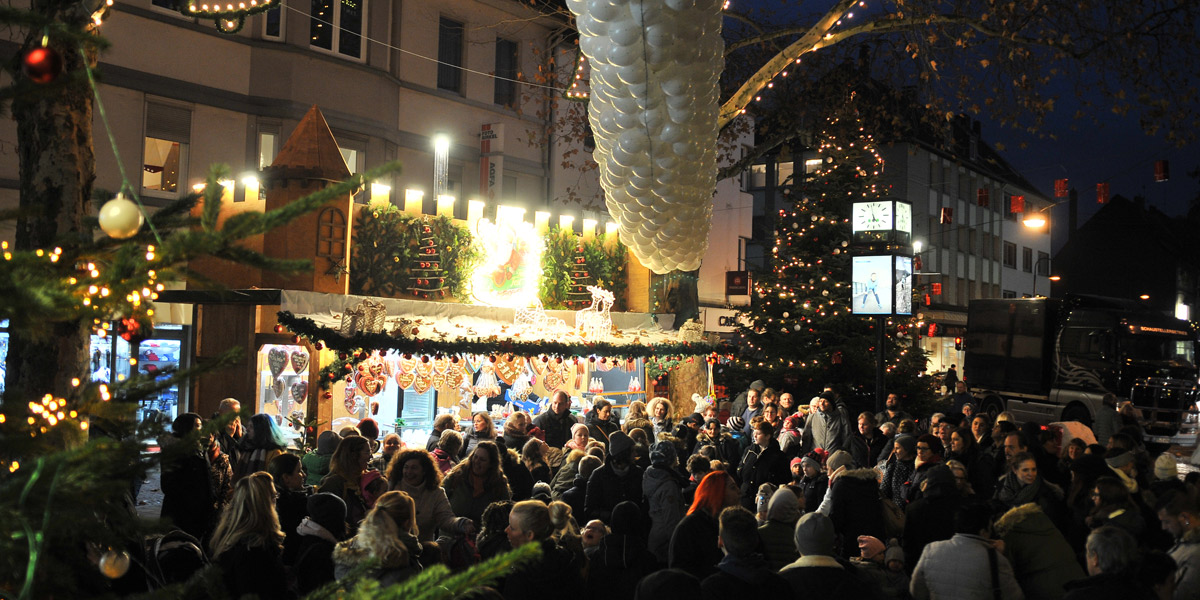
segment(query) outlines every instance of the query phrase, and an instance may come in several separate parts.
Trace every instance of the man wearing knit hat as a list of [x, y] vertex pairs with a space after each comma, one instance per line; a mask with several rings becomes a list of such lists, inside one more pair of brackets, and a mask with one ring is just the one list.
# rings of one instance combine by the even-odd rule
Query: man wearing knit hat
[[783, 568], [779, 573], [792, 588], [795, 597], [802, 597], [806, 600], [829, 598], [851, 598], [870, 597], [869, 590], [836, 558], [835, 545], [836, 535], [833, 523], [827, 516], [816, 512], [805, 513], [797, 522], [794, 534], [795, 545], [800, 558]]
[[302, 520], [296, 531], [301, 536], [294, 550], [294, 556], [285, 556], [286, 563], [295, 565], [298, 592], [305, 594], [325, 584], [333, 581], [335, 570], [332, 555], [335, 545], [346, 537], [346, 505], [342, 498], [333, 493], [318, 493], [308, 497], [306, 508], [309, 516]]
[[633, 463], [633, 440], [623, 432], [617, 431], [610, 435], [608, 453], [605, 464], [593, 472], [588, 481], [585, 499], [585, 516], [588, 520], [597, 519], [607, 523], [611, 517], [613, 508], [622, 501], [631, 501], [645, 508], [642, 484], [643, 470]]
[[[743, 419], [743, 424], [748, 423], [752, 416], [757, 416], [758, 412], [750, 416], [745, 416], [748, 407], [752, 405], [761, 409], [759, 398], [762, 392], [766, 387], [765, 382], [761, 380], [756, 380], [750, 384], [749, 388], [739, 394], [732, 404], [730, 411], [731, 417], [737, 417]], [[750, 396], [754, 397], [752, 403]]]
[[1117, 448], [1112, 448], [1105, 455], [1105, 461], [1109, 468], [1123, 483], [1131, 494], [1135, 494], [1140, 490], [1136, 479], [1137, 475], [1134, 463], [1134, 456], [1132, 452]]
[[851, 420], [845, 405], [831, 390], [821, 393], [817, 405], [818, 413], [809, 417], [806, 429], [811, 430], [814, 446], [832, 453], [838, 450], [849, 449], [851, 437]]
[[810, 454], [800, 458], [793, 459], [791, 465], [793, 477], [793, 484], [800, 490], [801, 508], [807, 511], [815, 511], [820, 505], [826, 493], [829, 482], [827, 475], [822, 472], [820, 463], [814, 455]]

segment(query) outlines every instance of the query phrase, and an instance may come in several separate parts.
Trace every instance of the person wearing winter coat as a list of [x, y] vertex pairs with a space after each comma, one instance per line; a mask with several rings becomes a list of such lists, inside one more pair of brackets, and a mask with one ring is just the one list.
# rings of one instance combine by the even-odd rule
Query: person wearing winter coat
[[586, 497], [588, 482], [593, 472], [600, 468], [603, 462], [595, 456], [585, 455], [576, 463], [575, 475], [571, 486], [560, 495], [560, 500], [572, 507], [572, 514], [585, 515]]
[[1065, 585], [1086, 575], [1075, 557], [1074, 551], [1063, 535], [1055, 525], [1034, 502], [1011, 509], [1000, 517], [995, 524], [995, 535], [1004, 542], [1004, 554], [1012, 565], [1016, 579], [1028, 600], [1059, 600], [1065, 593]]
[[[766, 388], [764, 381], [760, 380], [756, 380], [749, 385], [748, 389], [738, 394], [732, 403], [729, 414], [730, 418], [735, 417], [743, 420], [743, 427], [749, 423], [750, 419], [761, 414], [762, 409], [760, 396]], [[743, 434], [748, 433], [743, 430]]]
[[1194, 599], [1200, 596], [1200, 506], [1186, 493], [1171, 489], [1157, 503], [1158, 513], [1163, 529], [1171, 534], [1176, 543], [1167, 552], [1177, 565], [1174, 594], [1172, 600]]
[[675, 423], [672, 417], [673, 411], [673, 407], [671, 403], [668, 399], [661, 397], [656, 397], [651, 399], [647, 405], [647, 413], [653, 429], [651, 438], [657, 440], [659, 433], [669, 433], [673, 432]]
[[336, 579], [341, 580], [359, 565], [368, 560], [377, 561], [377, 565], [368, 571], [367, 576], [377, 580], [382, 588], [402, 582], [420, 572], [422, 568], [418, 560], [422, 550], [417, 534], [415, 505], [411, 497], [401, 491], [389, 491], [380, 496], [375, 506], [363, 520], [358, 532], [352, 539], [340, 543], [334, 548], [333, 557]]
[[1107, 446], [1110, 437], [1121, 429], [1122, 425], [1121, 418], [1117, 411], [1117, 395], [1107, 392], [1102, 398], [1102, 402], [1093, 419], [1092, 428], [1097, 443], [1103, 446]]
[[1036, 503], [1053, 520], [1062, 517], [1065, 507], [1065, 497], [1062, 489], [1040, 477], [1034, 457], [1025, 451], [1014, 456], [1010, 462], [1012, 470], [999, 481], [994, 497], [994, 501], [1000, 509], [1005, 511], [1032, 502]]
[[432, 456], [426, 451], [409, 448], [398, 453], [394, 459], [387, 474], [390, 491], [403, 491], [414, 501], [416, 508], [416, 526], [419, 541], [424, 544], [435, 540], [439, 531], [445, 535], [468, 534], [475, 529], [470, 519], [463, 517], [456, 517], [450, 505], [445, 489], [441, 487], [442, 473], [434, 464]]
[[764, 420], [758, 422], [753, 431], [754, 444], [747, 448], [738, 467], [738, 476], [741, 482], [741, 505], [749, 511], [755, 510], [755, 496], [760, 486], [765, 483], [784, 484], [790, 482], [790, 473], [787, 458], [779, 448], [774, 436], [774, 430], [770, 423]]
[[306, 505], [307, 515], [296, 528], [296, 532], [299, 537], [291, 564], [296, 583], [297, 592], [302, 595], [306, 595], [316, 589], [335, 580], [335, 569], [332, 556], [336, 545], [345, 539], [345, 518], [346, 506], [340, 497], [329, 493], [309, 495]]
[[943, 464], [944, 448], [941, 441], [936, 435], [926, 434], [918, 438], [916, 447], [917, 455], [914, 464], [914, 470], [908, 481], [904, 485], [905, 504], [897, 506], [904, 506], [921, 497], [923, 489], [921, 485], [929, 470], [938, 465]]
[[724, 471], [713, 471], [703, 478], [695, 493], [695, 498], [686, 515], [676, 527], [671, 539], [668, 556], [668, 568], [681, 569], [701, 580], [715, 572], [717, 563], [722, 559], [718, 544], [718, 516], [724, 508], [740, 505], [740, 492], [734, 478]]
[[982, 498], [990, 498], [993, 494], [996, 480], [993, 476], [994, 468], [991, 455], [981, 450], [972, 433], [967, 428], [958, 428], [952, 432], [950, 449], [945, 457], [947, 461], [956, 460], [963, 464], [967, 471], [967, 478], [973, 491]]
[[464, 459], [472, 453], [480, 441], [491, 441], [494, 443], [502, 443], [498, 438], [494, 423], [489, 413], [485, 411], [481, 411], [475, 413], [472, 417], [472, 422], [471, 431], [464, 436], [464, 442], [460, 458]]
[[795, 493], [787, 486], [781, 486], [771, 497], [768, 505], [766, 522], [757, 527], [763, 553], [771, 569], [777, 571], [799, 558], [793, 539], [795, 526], [801, 515], [799, 500]]
[[247, 594], [254, 594], [265, 600], [295, 598], [289, 587], [286, 570], [282, 562], [282, 543], [284, 538], [274, 506], [275, 485], [267, 472], [256, 472], [236, 481], [230, 503], [223, 512], [209, 542], [209, 555], [213, 563], [220, 567], [222, 579], [230, 597], [239, 598]]
[[202, 425], [201, 417], [195, 413], [183, 413], [174, 420], [171, 434], [160, 439], [164, 458], [160, 480], [163, 493], [161, 517], [172, 521], [177, 527], [199, 540], [205, 540], [213, 529], [232, 487], [232, 473], [227, 457], [220, 452], [220, 445], [210, 437], [188, 439], [189, 434], [195, 435]]
[[719, 544], [724, 555], [717, 566], [717, 571], [701, 581], [701, 599], [706, 600], [724, 600], [742, 595], [751, 598], [780, 598], [790, 595], [791, 590], [786, 581], [772, 569], [758, 549], [760, 543], [757, 533], [757, 525], [754, 515], [741, 507], [731, 507], [723, 510], [719, 517]]
[[296, 529], [307, 513], [307, 499], [312, 492], [312, 488], [307, 488], [303, 485], [304, 477], [300, 458], [293, 454], [285, 453], [273, 458], [266, 471], [272, 476], [276, 491], [276, 509], [281, 529], [285, 534], [283, 559], [286, 564], [290, 563], [295, 551], [295, 547], [299, 540]]
[[660, 441], [650, 447], [650, 467], [646, 470], [642, 481], [643, 493], [648, 506], [651, 523], [647, 543], [647, 548], [659, 563], [667, 564], [670, 539], [675, 528], [684, 515], [684, 505], [682, 495], [684, 480], [677, 472], [678, 460], [677, 449], [671, 441]]
[[562, 391], [557, 391], [552, 394], [548, 408], [539, 413], [537, 417], [533, 420], [533, 424], [544, 433], [546, 443], [552, 448], [563, 448], [572, 437], [572, 426], [579, 422], [570, 411], [571, 400], [568, 394]]
[[1084, 521], [1091, 530], [1107, 525], [1124, 529], [1144, 546], [1146, 538], [1147, 524], [1140, 511], [1133, 501], [1128, 490], [1120, 480], [1111, 476], [1104, 476], [1097, 479], [1092, 490], [1093, 508]]
[[798, 457], [803, 449], [804, 439], [803, 435], [804, 417], [802, 414], [792, 414], [785, 417], [782, 422], [781, 430], [777, 437], [781, 449], [785, 455], [791, 458]]
[[440, 439], [431, 454], [442, 474], [448, 473], [453, 466], [458, 463], [463, 442], [462, 438], [458, 431], [451, 429], [443, 431]]
[[633, 464], [633, 440], [621, 431], [615, 431], [610, 435], [609, 450], [605, 464], [593, 472], [588, 481], [583, 515], [586, 520], [596, 519], [607, 522], [617, 504], [627, 500], [644, 507], [645, 503], [642, 488], [643, 470]]
[[[928, 600], [932, 598], [950, 598], [965, 600], [992, 600], [997, 597], [1003, 600], [1022, 600], [1024, 595], [1015, 577], [1012, 566], [1004, 555], [995, 549], [989, 537], [991, 533], [990, 513], [983, 502], [967, 502], [952, 516], [956, 533], [951, 539], [931, 543], [925, 549], [913, 572], [910, 584], [910, 592], [915, 600]], [[994, 562], [999, 586], [998, 594], [992, 583], [992, 566]]]
[[[858, 555], [858, 536], [869, 536], [885, 539], [886, 533], [877, 472], [870, 468], [855, 468], [845, 451], [830, 456], [827, 462], [828, 468], [834, 469], [830, 474], [830, 482], [826, 500], [829, 506], [827, 514], [840, 538], [840, 556], [847, 559]], [[845, 464], [844, 469], [837, 464]], [[838, 455], [845, 455], [844, 460]]]
[[[379, 452], [373, 456], [368, 466], [368, 470], [376, 470], [382, 473], [386, 472], [387, 468], [395, 454], [400, 451], [403, 446], [403, 442], [399, 434], [393, 432], [385, 435], [381, 442]], [[461, 435], [458, 439], [461, 447]], [[457, 461], [457, 454], [454, 460]], [[455, 431], [456, 436], [459, 433]]]
[[911, 435], [902, 434], [896, 436], [893, 441], [893, 449], [884, 466], [880, 487], [880, 491], [883, 497], [890, 499], [902, 510], [906, 504], [906, 486], [915, 470], [917, 439]]
[[838, 450], [849, 450], [852, 437], [852, 423], [845, 403], [832, 392], [827, 391], [820, 394], [817, 406], [817, 413], [808, 417], [806, 431], [811, 433], [814, 446], [825, 450], [831, 454]]
[[501, 468], [500, 451], [495, 443], [490, 441], [481, 441], [467, 459], [458, 463], [442, 481], [442, 486], [455, 516], [468, 518], [478, 527], [484, 509], [493, 502], [511, 500], [512, 494], [507, 479]]
[[875, 415], [869, 412], [862, 412], [857, 418], [857, 431], [852, 437], [849, 449], [857, 464], [867, 467], [872, 467], [877, 464], [884, 449], [891, 442], [878, 427], [875, 420]]
[[837, 558], [835, 527], [829, 518], [817, 511], [801, 516], [794, 529], [793, 541], [799, 558], [782, 568], [780, 575], [788, 584], [791, 592], [788, 596], [810, 600], [840, 600], [844, 598], [873, 598], [877, 591], [857, 576], [856, 571], [848, 563]]
[[427, 451], [432, 452], [437, 446], [441, 438], [444, 431], [451, 430], [458, 431], [458, 421], [457, 414], [441, 414], [436, 417], [434, 421], [434, 427], [427, 439], [426, 446]]
[[[1115, 527], [1101, 527], [1088, 534], [1085, 549], [1085, 560], [1089, 577], [1067, 583], [1064, 600], [1151, 600], [1158, 597], [1150, 588], [1136, 577], [1138, 553], [1136, 542], [1126, 531]], [[1183, 598], [1195, 598], [1194, 594]]]
[[332, 459], [329, 474], [323, 478], [316, 491], [333, 493], [338, 495], [346, 502], [349, 531], [353, 533], [372, 505], [374, 499], [387, 490], [387, 484], [377, 472], [366, 470], [371, 454], [368, 440], [359, 436], [349, 436], [341, 439]]
[[265, 471], [271, 459], [286, 451], [287, 444], [282, 431], [278, 426], [272, 416], [264, 413], [260, 413], [252, 416], [249, 420], [240, 444], [241, 455], [237, 463], [233, 465], [235, 481], [254, 472]]
[[551, 600], [574, 597], [582, 591], [582, 561], [576, 554], [556, 543], [552, 537], [553, 527], [548, 508], [543, 502], [530, 500], [516, 503], [509, 515], [509, 526], [506, 531], [509, 542], [514, 549], [529, 543], [538, 543], [543, 551], [537, 559], [513, 568], [499, 588], [506, 600]]
[[903, 539], [904, 556], [914, 564], [918, 562], [924, 549], [929, 543], [950, 539], [955, 534], [953, 521], [949, 517], [954, 514], [963, 503], [963, 499], [957, 489], [955, 477], [948, 466], [938, 465], [928, 471], [923, 483], [924, 487], [922, 497], [908, 504], [905, 509], [905, 529]]
[[[520, 454], [512, 446], [500, 452], [501, 462], [501, 469], [507, 478], [512, 496], [511, 500], [518, 501], [528, 499], [532, 496], [534, 479], [530, 471], [521, 460]], [[534, 437], [526, 438], [526, 443]]]
[[711, 447], [714, 458], [732, 466], [738, 464], [740, 460], [739, 445], [730, 432], [723, 427], [718, 419], [708, 419], [701, 430], [697, 435], [696, 443], [693, 454], [699, 453], [706, 447]]
[[825, 496], [828, 488], [829, 482], [828, 476], [822, 472], [820, 464], [812, 453], [801, 458], [792, 459], [790, 466], [792, 470], [793, 481], [792, 485], [798, 488], [802, 495], [804, 510], [809, 512], [817, 510]]
[[587, 581], [587, 589], [591, 592], [593, 600], [626, 600], [634, 593], [638, 582], [656, 568], [656, 558], [647, 548], [647, 541], [643, 533], [646, 529], [640, 509], [636, 504], [626, 501], [615, 506], [610, 519], [611, 524], [610, 531], [590, 553]]
[[341, 440], [340, 436], [335, 432], [329, 430], [321, 433], [318, 438], [315, 450], [306, 454], [302, 459], [303, 466], [306, 473], [306, 486], [317, 486], [329, 471], [331, 458]]
[[530, 433], [531, 418], [525, 413], [520, 410], [509, 415], [505, 422], [503, 430], [503, 444], [506, 449], [519, 453], [527, 441], [532, 437]]
[[[578, 450], [572, 449], [567, 453], [561, 466], [551, 479], [550, 483], [551, 487], [551, 496], [553, 500], [559, 500], [564, 492], [571, 488], [578, 473], [579, 460], [583, 458], [586, 454], [586, 450]], [[578, 425], [586, 431], [586, 427], [581, 424]]]
[[590, 438], [600, 441], [607, 446], [611, 445], [611, 436], [615, 433], [620, 432], [620, 426], [612, 417], [612, 403], [602, 398], [597, 398], [593, 403], [592, 410], [587, 413], [584, 423], [588, 426]]

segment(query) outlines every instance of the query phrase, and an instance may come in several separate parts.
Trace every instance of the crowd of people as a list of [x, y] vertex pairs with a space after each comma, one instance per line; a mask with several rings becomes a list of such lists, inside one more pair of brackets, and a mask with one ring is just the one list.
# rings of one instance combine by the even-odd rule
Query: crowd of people
[[[967, 399], [950, 399], [948, 412], [914, 418], [889, 394], [884, 411], [853, 416], [837, 393], [828, 389], [806, 404], [755, 381], [725, 413], [711, 403], [700, 412], [681, 416], [664, 397], [630, 404], [622, 417], [608, 401], [597, 398], [582, 419], [573, 414], [567, 394], [556, 392], [539, 416], [513, 412], [498, 431], [488, 412], [475, 413], [463, 432], [456, 416], [439, 416], [424, 447], [405, 447], [394, 433], [381, 440], [373, 420], [319, 435], [315, 449], [302, 457], [286, 451], [278, 428], [267, 414], [232, 420], [221, 433], [198, 441], [162, 468], [163, 516], [202, 542], [232, 595], [290, 599], [363, 570], [384, 585], [403, 581], [435, 563], [459, 570], [528, 543], [541, 546], [540, 559], [513, 568], [499, 583], [471, 592], [476, 598], [724, 598], [746, 593], [809, 598], [1125, 599], [1192, 600], [1200, 597], [1200, 506], [1197, 473], [1180, 478], [1173, 455], [1149, 456], [1136, 423], [1114, 418], [1103, 431], [1016, 423], [1004, 412], [994, 422]], [[175, 443], [191, 443], [203, 420], [188, 412], [172, 424]], [[220, 414], [240, 410], [233, 399], [221, 403]]]

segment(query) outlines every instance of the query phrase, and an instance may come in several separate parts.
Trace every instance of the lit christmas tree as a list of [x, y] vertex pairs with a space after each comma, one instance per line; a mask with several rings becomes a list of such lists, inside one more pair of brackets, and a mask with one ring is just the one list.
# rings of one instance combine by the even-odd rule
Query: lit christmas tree
[[569, 285], [566, 297], [566, 305], [573, 309], [582, 309], [592, 305], [591, 294], [586, 288], [594, 284], [589, 269], [582, 244], [578, 243], [575, 248], [575, 252], [570, 271]]
[[[737, 333], [741, 353], [725, 368], [724, 379], [736, 387], [752, 379], [779, 380], [785, 376], [799, 379], [800, 392], [817, 392], [825, 385], [839, 385], [846, 390], [873, 391], [877, 335], [874, 319], [851, 314], [850, 211], [853, 202], [882, 197], [877, 180], [884, 166], [871, 134], [865, 130], [851, 109], [830, 118], [818, 135], [817, 154], [822, 161], [816, 170], [784, 184], [782, 191], [787, 206], [776, 215], [774, 245], [768, 261], [769, 269], [755, 274], [751, 306], [740, 314], [747, 320]], [[889, 320], [886, 338], [887, 390], [908, 393], [922, 389], [916, 377], [924, 368], [924, 354], [896, 336], [907, 331], [910, 318], [898, 317]]]
[[417, 225], [419, 229], [419, 243], [417, 253], [410, 266], [410, 277], [409, 292], [421, 299], [444, 298], [446, 294], [446, 288], [444, 274], [441, 263], [440, 250], [436, 244], [435, 235], [432, 228], [428, 222], [424, 220]]

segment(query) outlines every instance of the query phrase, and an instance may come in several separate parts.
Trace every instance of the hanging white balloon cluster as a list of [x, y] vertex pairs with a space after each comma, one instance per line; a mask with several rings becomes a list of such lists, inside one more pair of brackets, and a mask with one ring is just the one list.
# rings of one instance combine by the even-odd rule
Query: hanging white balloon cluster
[[589, 118], [597, 145], [593, 155], [598, 164], [609, 212], [619, 226], [619, 236], [643, 265], [657, 273], [698, 268], [708, 243], [716, 176], [716, 151], [718, 100], [717, 81], [723, 65], [723, 41], [720, 36], [722, 0], [567, 0], [568, 7], [576, 15], [581, 47], [591, 66]]

